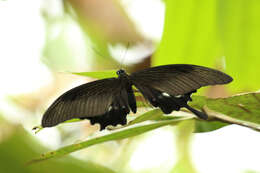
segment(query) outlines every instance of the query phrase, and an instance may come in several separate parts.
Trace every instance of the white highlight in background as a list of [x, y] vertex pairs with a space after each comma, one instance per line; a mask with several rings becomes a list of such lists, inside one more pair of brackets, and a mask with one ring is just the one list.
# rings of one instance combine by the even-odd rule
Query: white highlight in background
[[162, 170], [165, 171], [170, 169], [175, 162], [176, 164], [177, 158], [177, 153], [175, 147], [175, 142], [174, 144], [175, 138], [173, 131], [172, 133], [172, 128], [166, 129], [168, 128], [163, 128], [165, 129], [158, 129], [153, 131], [149, 133], [148, 137], [142, 141], [136, 149], [131, 157], [129, 165], [133, 171], [140, 171], [144, 170], [149, 169], [150, 173], [153, 169], [153, 172], [158, 172], [158, 170]]

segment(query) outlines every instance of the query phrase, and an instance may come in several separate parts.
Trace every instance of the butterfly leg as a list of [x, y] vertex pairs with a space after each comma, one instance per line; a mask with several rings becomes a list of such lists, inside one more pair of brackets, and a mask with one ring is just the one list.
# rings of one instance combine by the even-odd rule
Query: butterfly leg
[[194, 114], [200, 118], [206, 120], [208, 119], [208, 115], [205, 113], [197, 110], [191, 107], [187, 104], [186, 103], [185, 108], [186, 108]]

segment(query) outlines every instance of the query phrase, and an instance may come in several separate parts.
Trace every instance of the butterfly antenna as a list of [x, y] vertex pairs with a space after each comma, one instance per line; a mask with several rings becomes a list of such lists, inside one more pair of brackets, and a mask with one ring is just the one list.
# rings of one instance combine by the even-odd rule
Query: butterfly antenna
[[99, 56], [104, 58], [105, 56], [93, 46], [92, 47], [93, 51], [98, 55], [99, 55]]
[[128, 42], [123, 56], [122, 60], [120, 64], [120, 70], [122, 68], [124, 60], [126, 56], [129, 46], [129, 42]]

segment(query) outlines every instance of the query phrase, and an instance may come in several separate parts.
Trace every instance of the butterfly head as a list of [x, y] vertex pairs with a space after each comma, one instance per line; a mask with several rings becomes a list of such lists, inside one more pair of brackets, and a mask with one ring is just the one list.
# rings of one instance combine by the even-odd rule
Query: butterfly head
[[122, 75], [126, 74], [124, 70], [120, 69], [115, 73], [119, 76], [123, 76]]

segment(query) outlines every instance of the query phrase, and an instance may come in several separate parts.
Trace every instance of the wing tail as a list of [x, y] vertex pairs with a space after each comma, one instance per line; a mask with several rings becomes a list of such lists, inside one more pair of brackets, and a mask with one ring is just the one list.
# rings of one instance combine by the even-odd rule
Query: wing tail
[[185, 108], [186, 108], [194, 114], [200, 118], [206, 120], [208, 119], [208, 115], [206, 113], [199, 111], [198, 110], [193, 108], [188, 105], [186, 105]]

